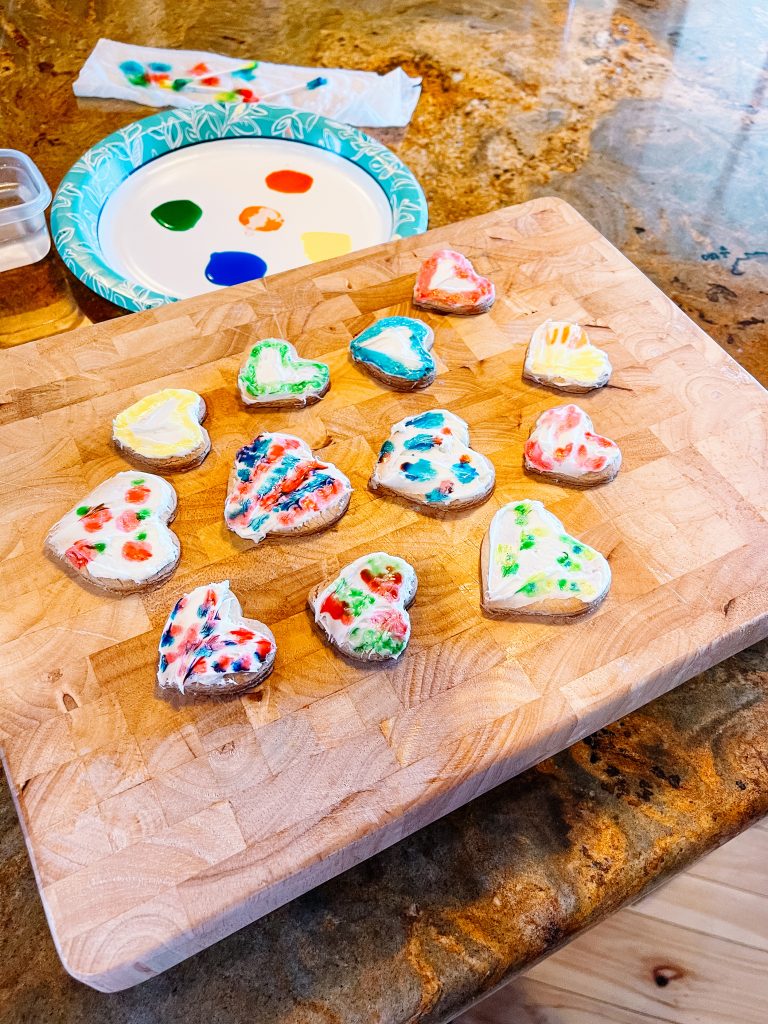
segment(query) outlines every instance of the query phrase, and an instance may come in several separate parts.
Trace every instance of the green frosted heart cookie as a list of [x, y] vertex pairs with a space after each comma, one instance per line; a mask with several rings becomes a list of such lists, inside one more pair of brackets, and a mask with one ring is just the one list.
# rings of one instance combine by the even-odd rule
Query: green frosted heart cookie
[[298, 356], [295, 347], [285, 340], [269, 338], [258, 342], [251, 350], [238, 376], [238, 385], [243, 402], [247, 405], [269, 405], [273, 407], [302, 407], [317, 402], [328, 390], [330, 383], [330, 374], [328, 366], [321, 362], [304, 359]]

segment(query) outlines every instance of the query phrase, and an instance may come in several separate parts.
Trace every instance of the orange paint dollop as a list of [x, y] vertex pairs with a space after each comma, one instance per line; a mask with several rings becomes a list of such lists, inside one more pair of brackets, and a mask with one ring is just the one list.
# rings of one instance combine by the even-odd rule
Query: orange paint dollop
[[286, 169], [271, 172], [265, 179], [267, 186], [272, 190], [284, 193], [306, 193], [314, 183], [311, 175], [305, 173]]
[[252, 231], [276, 231], [284, 224], [284, 218], [278, 211], [266, 206], [255, 205], [244, 208], [239, 215], [239, 222]]

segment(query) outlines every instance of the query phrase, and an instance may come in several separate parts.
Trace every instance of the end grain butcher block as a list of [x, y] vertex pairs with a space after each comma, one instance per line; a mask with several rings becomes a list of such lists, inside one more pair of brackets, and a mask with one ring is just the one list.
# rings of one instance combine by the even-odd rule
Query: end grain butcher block
[[[105, 992], [128, 987], [183, 959], [768, 633], [766, 428], [768, 401], [763, 389], [567, 204], [542, 199], [375, 249], [6, 351], [0, 361], [0, 453], [3, 485], [0, 741], [46, 910], [64, 965], [75, 977]], [[120, 597], [91, 591], [66, 575], [42, 552], [46, 530], [100, 481], [128, 466], [110, 444], [111, 418], [140, 397], [163, 387], [189, 388], [205, 396], [213, 451], [199, 469], [172, 476], [179, 495], [180, 567], [157, 591]], [[614, 579], [607, 600], [593, 615], [566, 624], [492, 619], [481, 612], [478, 564], [482, 537], [500, 505], [519, 498], [541, 499], [571, 532], [608, 556]], [[619, 442], [625, 462], [615, 482], [588, 491], [570, 489], [523, 474], [523, 444], [538, 415], [563, 398], [521, 379], [526, 345], [533, 328], [546, 318], [579, 321], [609, 355], [615, 371], [608, 387], [579, 398], [598, 430]], [[279, 645], [275, 671], [263, 693], [176, 706], [156, 695], [154, 676], [160, 630], [177, 597], [199, 585], [228, 578], [247, 615], [270, 624]], [[348, 514], [325, 533], [248, 545], [225, 528], [222, 512], [233, 453], [263, 428], [297, 434], [350, 477], [355, 489]], [[379, 447], [395, 421], [430, 408], [447, 408], [468, 422], [473, 447], [493, 460], [498, 484], [488, 503], [441, 520], [366, 488]], [[406, 558], [419, 573], [410, 647], [398, 663], [362, 668], [342, 659], [314, 630], [306, 605], [307, 591], [360, 555], [380, 549]], [[285, 337], [306, 357], [330, 364], [332, 389], [318, 405], [301, 411], [248, 410], [237, 397], [236, 376], [246, 350], [263, 337]], [[416, 314], [434, 327], [437, 379], [425, 392], [395, 394], [351, 364], [348, 342], [375, 317]], [[409, 300], [420, 260], [444, 246], [460, 250], [496, 285], [497, 301], [488, 315], [461, 319], [414, 311]]]

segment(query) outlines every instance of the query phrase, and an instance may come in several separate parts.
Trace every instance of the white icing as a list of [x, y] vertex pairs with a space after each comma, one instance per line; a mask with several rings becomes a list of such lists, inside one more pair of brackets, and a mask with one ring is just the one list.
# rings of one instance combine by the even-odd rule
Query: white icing
[[[484, 583], [485, 603], [488, 608], [521, 609], [542, 601], [570, 600], [576, 597], [586, 605], [597, 603], [608, 590], [611, 580], [610, 568], [605, 558], [593, 548], [567, 534], [561, 522], [538, 501], [524, 500], [509, 503], [497, 512], [491, 522], [488, 535], [488, 571]], [[530, 593], [520, 588], [535, 582], [535, 588]], [[505, 575], [503, 571], [505, 565], [518, 567]], [[531, 537], [533, 546], [523, 546]], [[571, 564], [562, 564], [565, 557]], [[564, 579], [566, 586], [559, 585]]]
[[447, 258], [438, 258], [429, 286], [433, 289], [439, 289], [453, 293], [463, 293], [476, 290], [478, 286], [477, 282], [464, 278], [459, 277], [456, 273], [455, 263]]
[[[393, 426], [372, 475], [373, 482], [436, 508], [450, 508], [452, 504], [465, 501], [489, 493], [495, 479], [495, 470], [491, 460], [469, 447], [469, 432], [466, 422], [447, 410], [432, 410], [424, 415], [442, 417], [442, 423], [434, 426], [419, 425], [420, 416], [407, 417]], [[412, 464], [424, 459], [434, 468], [435, 474], [428, 479], [409, 479], [403, 464]], [[426, 497], [447, 480], [453, 486], [447, 500]], [[428, 449], [415, 449], [407, 446], [417, 438], [422, 439], [431, 436], [435, 443]], [[457, 464], [467, 467], [466, 473], [475, 470], [476, 474], [471, 481], [461, 481], [455, 468]], [[385, 451], [390, 445], [394, 446], [392, 451]]]
[[[327, 384], [329, 368], [320, 362], [301, 358], [292, 344], [282, 339], [264, 339], [251, 350], [239, 374], [238, 384], [242, 397], [247, 404], [267, 404], [271, 402], [281, 402], [293, 398], [301, 399], [319, 393]], [[309, 381], [316, 376], [319, 382], [295, 394], [285, 389], [285, 386]], [[256, 393], [249, 389], [248, 378], [251, 374], [255, 375]]]
[[590, 342], [586, 331], [578, 324], [568, 321], [545, 321], [533, 332], [527, 349], [524, 367], [525, 374], [536, 379], [541, 378], [555, 385], [574, 384], [584, 387], [595, 387], [609, 379], [612, 367], [607, 354]]
[[[617, 472], [622, 460], [621, 452], [615, 442], [608, 445], [599, 443], [607, 440], [595, 434], [592, 421], [585, 411], [575, 404], [553, 407], [541, 414], [525, 446], [526, 465], [538, 472], [548, 472], [577, 479], [596, 472], [610, 476]], [[544, 467], [528, 455], [529, 447], [537, 443], [545, 459], [551, 461], [552, 465]], [[595, 457], [604, 459], [603, 465], [596, 466], [589, 461]]]
[[[137, 583], [145, 582], [177, 562], [180, 543], [166, 524], [176, 507], [176, 491], [167, 481], [153, 474], [127, 470], [117, 474], [99, 485], [53, 526], [46, 539], [52, 550], [69, 564], [74, 563], [64, 554], [76, 544], [86, 545], [91, 558], [86, 567], [88, 574], [96, 579], [115, 580]], [[87, 516], [78, 515], [77, 508], [87, 507], [91, 510], [105, 505], [109, 518], [98, 530], [87, 530], [85, 524]], [[141, 561], [124, 557], [125, 544], [147, 545], [151, 553], [149, 557]], [[128, 501], [126, 495], [132, 488], [145, 486], [150, 492], [139, 501]], [[145, 510], [150, 514], [127, 527], [128, 523]], [[95, 544], [105, 544], [104, 552], [95, 550]]]
[[[401, 363], [409, 370], [420, 370], [423, 365], [423, 357], [414, 351], [411, 330], [406, 326], [385, 327], [380, 333], [365, 340], [364, 345], [365, 349], [387, 355]], [[428, 348], [426, 340], [423, 345]]]

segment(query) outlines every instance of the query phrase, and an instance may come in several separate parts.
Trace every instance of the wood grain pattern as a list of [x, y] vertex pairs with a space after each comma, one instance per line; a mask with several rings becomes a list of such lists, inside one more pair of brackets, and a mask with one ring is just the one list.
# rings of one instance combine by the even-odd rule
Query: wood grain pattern
[[[556, 199], [542, 199], [365, 252], [5, 352], [0, 375], [0, 579], [6, 595], [1, 621], [0, 742], [57, 947], [71, 974], [104, 992], [128, 987], [168, 967], [768, 633], [764, 555], [768, 538], [768, 479], [764, 455], [768, 403], [765, 391], [570, 207]], [[176, 476], [182, 560], [176, 575], [158, 591], [119, 599], [87, 591], [42, 556], [42, 541], [53, 522], [102, 479], [126, 466], [109, 442], [111, 416], [134, 400], [164, 385], [193, 388], [206, 398], [213, 451], [201, 468]], [[479, 607], [478, 548], [492, 515], [505, 501], [538, 497], [576, 534], [608, 555], [615, 577], [609, 598], [593, 616], [564, 626], [487, 619]], [[522, 444], [535, 417], [562, 397], [522, 381], [521, 368], [529, 332], [545, 317], [578, 319], [607, 350], [615, 369], [610, 386], [580, 400], [599, 430], [617, 440], [625, 456], [615, 482], [589, 492], [573, 491], [522, 474]], [[276, 669], [264, 694], [173, 707], [153, 693], [157, 642], [167, 612], [181, 592], [228, 577], [246, 615], [269, 623], [279, 644]], [[262, 428], [295, 432], [348, 474], [355, 488], [348, 515], [326, 533], [250, 546], [225, 529], [221, 511], [234, 452]], [[408, 395], [389, 392], [350, 363], [347, 343], [377, 316], [409, 313], [413, 276], [423, 258], [441, 245], [461, 249], [495, 283], [499, 297], [489, 316], [464, 319], [421, 314], [436, 331], [437, 380], [427, 391]], [[468, 421], [474, 447], [495, 461], [496, 494], [482, 507], [439, 521], [365, 489], [376, 452], [395, 420], [434, 407], [447, 407]], [[323, 645], [306, 612], [306, 591], [362, 553], [382, 548], [409, 559], [420, 577], [410, 647], [398, 666], [353, 667]], [[303, 411], [252, 411], [241, 406], [234, 383], [244, 350], [263, 336], [285, 336], [304, 356], [329, 362], [333, 386], [321, 403]]]

